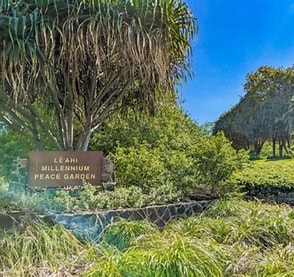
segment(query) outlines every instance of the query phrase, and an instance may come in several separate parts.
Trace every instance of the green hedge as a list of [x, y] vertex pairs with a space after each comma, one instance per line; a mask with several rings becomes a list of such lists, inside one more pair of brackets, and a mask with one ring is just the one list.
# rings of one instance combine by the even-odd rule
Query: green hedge
[[281, 160], [264, 160], [252, 162], [251, 166], [240, 171], [234, 175], [233, 180], [242, 187], [243, 190], [252, 195], [263, 194], [275, 194], [281, 192], [287, 192], [294, 191], [294, 159]]

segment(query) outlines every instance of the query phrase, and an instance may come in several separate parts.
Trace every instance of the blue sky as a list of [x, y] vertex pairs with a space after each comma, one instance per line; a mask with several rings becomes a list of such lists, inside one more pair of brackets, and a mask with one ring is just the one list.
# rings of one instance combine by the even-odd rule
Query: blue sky
[[192, 58], [192, 65], [193, 77], [179, 87], [180, 96], [184, 101], [183, 106], [193, 120], [200, 124], [217, 120], [220, 115], [239, 101], [240, 96], [244, 95], [243, 87], [248, 73], [256, 71], [261, 65], [266, 65], [285, 68], [294, 65], [294, 0], [184, 0], [189, 6], [194, 16], [198, 19], [199, 31], [192, 42], [193, 53]]

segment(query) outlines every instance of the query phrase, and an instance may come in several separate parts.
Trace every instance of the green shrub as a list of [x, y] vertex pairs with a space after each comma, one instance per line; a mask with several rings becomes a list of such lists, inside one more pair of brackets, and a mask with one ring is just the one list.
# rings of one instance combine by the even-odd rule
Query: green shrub
[[82, 188], [74, 190], [52, 189], [45, 189], [32, 192], [29, 194], [19, 193], [15, 194], [11, 194], [8, 189], [0, 186], [0, 211], [18, 210], [44, 214], [50, 212], [64, 212], [85, 211], [101, 209], [112, 209], [121, 208], [140, 207], [157, 204], [162, 204], [179, 201], [181, 195], [172, 184], [166, 183], [161, 186], [150, 188], [149, 193], [145, 194], [140, 187], [133, 186], [127, 187], [119, 187], [112, 191], [101, 191], [97, 192], [97, 186], [86, 185]]
[[103, 132], [94, 134], [93, 138], [92, 149], [103, 149], [106, 153], [114, 157], [116, 165], [118, 186], [128, 187], [133, 185], [141, 188], [147, 194], [151, 188], [158, 188], [166, 184], [170, 184], [183, 194], [187, 190], [193, 186], [197, 186], [191, 146], [198, 143], [198, 138], [204, 135], [200, 127], [194, 122], [173, 102], [168, 102], [152, 117], [145, 118], [139, 117], [130, 110], [125, 117], [117, 116], [108, 121], [104, 128]]
[[200, 185], [197, 182], [197, 172], [195, 172], [195, 162], [192, 156], [190, 149], [186, 149], [185, 151], [177, 150], [171, 150], [161, 153], [165, 166], [166, 170], [168, 173], [167, 175], [170, 182], [174, 184], [179, 192], [183, 195], [188, 191]]
[[8, 180], [10, 179], [13, 165], [13, 161], [18, 157], [25, 157], [30, 150], [32, 150], [33, 146], [31, 142], [26, 140], [22, 135], [23, 134], [17, 134], [8, 130], [1, 130], [0, 133], [0, 146], [1, 144], [0, 153], [0, 176], [4, 176]]
[[213, 194], [223, 194], [226, 192], [230, 192], [235, 190], [235, 184], [231, 182], [230, 178], [235, 171], [244, 167], [248, 162], [248, 153], [244, 151], [240, 150], [239, 152], [232, 148], [231, 143], [223, 134], [224, 133], [220, 133], [215, 136], [207, 137], [203, 137], [197, 146], [194, 156], [195, 161], [196, 165], [196, 171], [198, 174], [198, 178], [199, 182], [209, 188], [210, 192]]
[[256, 161], [251, 163], [250, 167], [244, 169], [235, 173], [234, 176], [234, 181], [244, 188], [244, 191], [252, 195], [258, 195], [269, 196], [273, 194], [278, 194], [282, 192], [288, 193], [286, 192], [294, 191], [293, 159], [274, 160], [266, 161], [268, 160]]
[[164, 164], [161, 159], [160, 155], [156, 149], [152, 149], [148, 144], [144, 144], [131, 147], [118, 147], [114, 156], [115, 161], [116, 165], [116, 173], [118, 186], [126, 187], [131, 186], [136, 186], [141, 188], [144, 193], [148, 193], [152, 187], [158, 186], [164, 182], [164, 178], [166, 173]]

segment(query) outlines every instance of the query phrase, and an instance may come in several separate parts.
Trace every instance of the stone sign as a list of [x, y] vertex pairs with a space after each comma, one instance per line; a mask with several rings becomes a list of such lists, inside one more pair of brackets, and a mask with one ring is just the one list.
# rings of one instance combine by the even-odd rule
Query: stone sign
[[28, 176], [29, 180], [29, 185], [31, 188], [52, 187], [64, 187], [81, 186], [85, 182], [93, 185], [97, 185], [101, 184], [102, 179], [102, 165], [103, 155], [102, 151], [57, 151], [39, 152], [35, 151], [29, 153], [29, 164], [28, 162], [29, 172]]

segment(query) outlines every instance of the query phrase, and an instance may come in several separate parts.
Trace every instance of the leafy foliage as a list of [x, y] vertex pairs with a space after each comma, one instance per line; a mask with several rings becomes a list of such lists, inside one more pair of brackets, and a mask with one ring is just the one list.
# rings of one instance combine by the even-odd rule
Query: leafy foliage
[[117, 188], [115, 191], [101, 191], [97, 193], [97, 186], [86, 185], [81, 189], [77, 190], [45, 189], [33, 192], [29, 194], [19, 193], [10, 193], [7, 186], [4, 183], [0, 188], [0, 211], [5, 211], [18, 210], [43, 214], [50, 212], [71, 212], [107, 209], [111, 209], [133, 207], [141, 207], [149, 205], [161, 204], [179, 201], [182, 195], [175, 190], [173, 186], [169, 184], [165, 184], [159, 187], [154, 187], [150, 189], [148, 193], [144, 193], [140, 187], [133, 186]]
[[250, 167], [244, 169], [234, 174], [234, 179], [239, 185], [244, 187], [244, 191], [252, 195], [257, 195], [270, 196], [275, 194], [278, 195], [282, 192], [290, 192], [294, 190], [293, 159], [284, 159], [282, 160], [263, 160], [252, 162]]
[[[24, 232], [9, 233], [1, 231], [0, 252], [0, 273], [6, 276], [19, 276], [54, 275], [57, 271], [61, 274], [73, 273], [85, 268], [84, 261], [89, 262], [88, 251], [91, 247], [84, 245], [74, 237], [74, 235], [60, 226], [47, 226], [43, 223], [39, 222], [32, 222], [28, 221]], [[65, 265], [64, 261], [67, 261]]]
[[109, 246], [114, 246], [120, 251], [126, 251], [129, 247], [134, 246], [141, 240], [143, 240], [148, 233], [155, 235], [158, 231], [155, 226], [151, 225], [148, 221], [129, 221], [121, 219], [121, 220], [112, 224], [104, 231], [102, 239], [102, 243]]
[[282, 156], [283, 150], [289, 149], [291, 122], [291, 116], [290, 101], [293, 95], [294, 81], [294, 71], [293, 67], [287, 68], [275, 68], [267, 66], [261, 66], [257, 71], [247, 75], [246, 83], [244, 87], [246, 94], [240, 100], [238, 104], [234, 106], [231, 110], [222, 115], [216, 123], [215, 131], [223, 130], [228, 138], [233, 141], [234, 147], [238, 149], [242, 148], [249, 149], [258, 154], [260, 153], [265, 141], [272, 141], [272, 150], [274, 157], [276, 154], [276, 142], [279, 146], [279, 155]]
[[[165, 96], [174, 91], [175, 85], [185, 76], [189, 68], [190, 40], [195, 31], [195, 21], [188, 6], [181, 0], [168, 0], [156, 1], [152, 0], [138, 1], [125, 0], [123, 4], [116, 0], [84, 1], [75, 0], [71, 1], [33, 1], [25, 0], [20, 3], [11, 0], [1, 0], [0, 5], [0, 30], [1, 34], [0, 45], [0, 91], [1, 119], [7, 124], [30, 131], [37, 145], [41, 143], [40, 134], [45, 133], [57, 149], [69, 150], [73, 149], [86, 150], [92, 133], [109, 117], [127, 107], [132, 107], [144, 111], [152, 111]], [[57, 134], [48, 128], [45, 111], [49, 114], [54, 114], [57, 127]], [[40, 112], [40, 106], [45, 108]]]
[[294, 236], [293, 231], [294, 213], [292, 208], [284, 205], [271, 205], [256, 201], [245, 201], [240, 198], [230, 198], [217, 200], [202, 213], [188, 218], [184, 218], [173, 221], [166, 228], [161, 231], [146, 221], [136, 222], [122, 220], [114, 223], [107, 228], [100, 244], [84, 241], [78, 241], [70, 232], [58, 226], [49, 226], [39, 223], [29, 223], [26, 230], [22, 233], [15, 233], [1, 232], [0, 249], [0, 273], [7, 276], [63, 275], [94, 276], [142, 276], [146, 277], [161, 276], [221, 276], [225, 277], [244, 276], [291, 276], [294, 272], [293, 262], [294, 254]]
[[[137, 114], [130, 111], [127, 117], [117, 116], [106, 125], [103, 133], [96, 133], [91, 147], [93, 149], [106, 148], [106, 153], [114, 158], [116, 166], [117, 185], [114, 192], [106, 191], [95, 192], [100, 187], [85, 186], [82, 190], [71, 191], [51, 189], [38, 191], [31, 194], [8, 195], [8, 191], [3, 193], [10, 201], [9, 206], [5, 200], [5, 207], [42, 212], [50, 210], [60, 211], [89, 210], [123, 207], [140, 207], [148, 205], [167, 203], [182, 200], [195, 191], [203, 190], [218, 195], [234, 190], [235, 188], [228, 180], [233, 171], [243, 166], [246, 161], [246, 155], [241, 150], [238, 154], [231, 146], [228, 140], [221, 134], [212, 137], [208, 135], [192, 121], [184, 113], [174, 102], [167, 104], [164, 109], [158, 111], [154, 117], [138, 120]], [[2, 140], [6, 139], [7, 143], [2, 149], [5, 154], [10, 148], [16, 151], [15, 146], [20, 143], [22, 151], [28, 151], [29, 145], [23, 140], [14, 139], [19, 137], [9, 130], [3, 134]], [[8, 162], [13, 156], [3, 157], [3, 163], [2, 174], [7, 176], [11, 169]]]
[[196, 171], [197, 169], [200, 182], [209, 188], [212, 194], [223, 194], [229, 191], [234, 191], [233, 187], [231, 187], [235, 185], [231, 182], [230, 178], [233, 172], [246, 166], [246, 163], [248, 159], [248, 153], [244, 151], [239, 151], [237, 152], [232, 148], [231, 143], [222, 133], [201, 140], [201, 143], [199, 143], [197, 151], [195, 151]]
[[11, 174], [13, 162], [17, 157], [25, 157], [29, 151], [33, 149], [33, 145], [29, 144], [29, 140], [23, 139], [23, 135], [22, 134], [18, 134], [8, 130], [4, 130], [0, 131], [0, 146], [1, 144], [0, 153], [0, 176], [5, 176], [8, 180]]
[[153, 187], [159, 186], [165, 182], [164, 177], [165, 166], [161, 159], [160, 155], [156, 149], [149, 149], [149, 145], [142, 145], [144, 144], [133, 147], [123, 148], [117, 148], [114, 158], [115, 157], [118, 180], [117, 180], [120, 186], [136, 186], [142, 188], [143, 192], [147, 193]]
[[172, 102], [166, 101], [165, 107], [159, 110], [154, 116], [147, 119], [141, 119], [131, 111], [124, 117], [117, 117], [110, 121], [105, 127], [103, 134], [97, 133], [93, 138], [94, 143], [92, 148], [103, 148], [114, 157], [116, 165], [118, 186], [129, 186], [134, 185], [139, 186], [146, 192], [153, 188], [158, 188], [167, 184], [172, 186], [177, 189], [181, 190], [188, 186], [196, 185], [195, 175], [193, 169], [193, 159], [191, 153], [191, 146], [197, 143], [198, 138], [203, 135], [200, 128], [186, 116], [184, 112]]
[[215, 136], [210, 136], [196, 124], [178, 107], [172, 102], [166, 102], [165, 107], [148, 120], [138, 120], [138, 116], [130, 111], [126, 117], [116, 117], [105, 125], [103, 134], [97, 133], [93, 138], [92, 149], [103, 148], [115, 159], [117, 174], [117, 185], [125, 187], [134, 185], [141, 188], [144, 192], [149, 193], [152, 188], [158, 188], [167, 184], [174, 190], [179, 191], [184, 195], [187, 193], [205, 186], [208, 191], [218, 194], [225, 191], [224, 186], [229, 190], [235, 188], [224, 182], [229, 178], [233, 171], [244, 166], [248, 157], [244, 151], [235, 152], [230, 143], [222, 134]]
[[[217, 201], [199, 216], [183, 220], [175, 224], [170, 226], [171, 232], [188, 234], [193, 237], [200, 238], [204, 237], [210, 244], [215, 243], [221, 247], [228, 255], [224, 256], [227, 262], [223, 264], [224, 276], [272, 276], [269, 274], [274, 272], [278, 274], [293, 272], [293, 266], [290, 260], [282, 260], [287, 254], [293, 255], [292, 243], [294, 238], [291, 225], [294, 219], [293, 211], [290, 207], [284, 206], [265, 204], [261, 202], [249, 202], [236, 198], [231, 198], [230, 200], [224, 199]], [[279, 254], [273, 254], [278, 248]], [[219, 255], [224, 255], [224, 253], [219, 253]]]
[[[230, 183], [225, 182], [230, 176], [233, 171], [242, 166], [245, 160], [245, 155], [236, 152], [222, 134], [215, 137], [210, 137], [200, 128], [173, 102], [168, 102], [164, 108], [151, 117], [139, 120], [137, 114], [130, 110], [126, 117], [118, 116], [107, 123], [104, 127], [104, 132], [95, 134], [91, 149], [104, 148], [106, 153], [114, 158], [116, 166], [117, 185], [114, 192], [105, 191], [95, 192], [95, 187], [85, 186], [83, 190], [72, 191], [49, 189], [26, 194], [8, 195], [8, 191], [3, 193], [10, 201], [10, 208], [39, 211], [40, 212], [51, 210], [59, 211], [88, 210], [123, 207], [140, 207], [148, 205], [167, 203], [186, 199], [187, 195], [204, 187], [206, 191], [220, 194], [235, 189]], [[0, 134], [0, 139], [8, 143], [3, 145], [3, 153], [7, 153], [11, 149], [17, 153], [10, 152], [11, 156], [2, 156], [4, 166], [1, 173], [8, 178], [11, 170], [9, 162], [19, 151], [14, 147], [19, 143], [23, 152], [28, 151], [29, 144], [27, 144], [12, 132], [8, 130]]]

